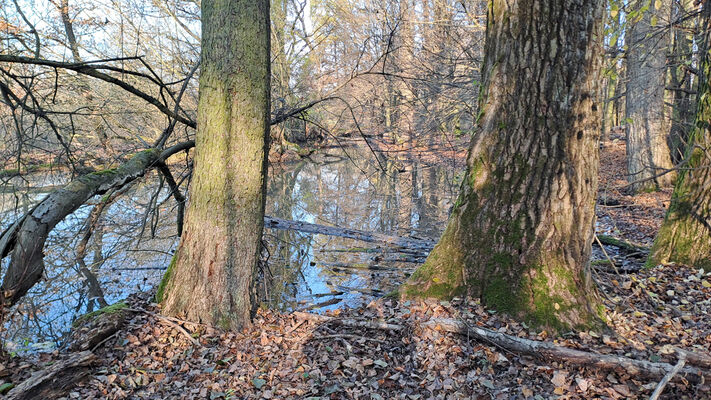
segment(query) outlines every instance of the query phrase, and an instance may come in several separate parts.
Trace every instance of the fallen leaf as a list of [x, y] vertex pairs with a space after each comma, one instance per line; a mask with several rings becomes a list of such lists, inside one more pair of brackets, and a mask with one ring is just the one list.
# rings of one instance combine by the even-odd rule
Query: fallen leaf
[[567, 376], [567, 373], [563, 371], [556, 371], [551, 379], [551, 382], [557, 387], [561, 387], [565, 384]]

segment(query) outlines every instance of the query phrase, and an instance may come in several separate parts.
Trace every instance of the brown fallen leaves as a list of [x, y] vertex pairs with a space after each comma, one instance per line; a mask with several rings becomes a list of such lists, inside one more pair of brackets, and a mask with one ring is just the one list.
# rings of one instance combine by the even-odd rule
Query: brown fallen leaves
[[[477, 399], [550, 398], [573, 399], [601, 398], [612, 399], [649, 397], [657, 384], [622, 373], [571, 367], [564, 362], [536, 360], [442, 331], [422, 328], [422, 324], [431, 318], [462, 318], [471, 324], [530, 339], [551, 340], [546, 332], [535, 332], [505, 316], [490, 312], [477, 304], [458, 300], [451, 302], [401, 302], [381, 300], [364, 308], [334, 312], [328, 315], [337, 318], [395, 324], [405, 328], [397, 331], [346, 326], [262, 310], [258, 314], [251, 329], [241, 333], [223, 332], [208, 327], [186, 323], [182, 324], [201, 344], [197, 347], [171, 326], [161, 324], [150, 314], [134, 313], [126, 327], [96, 351], [100, 362], [90, 378], [72, 391], [67, 398], [134, 399], [194, 398], [217, 399]], [[617, 354], [644, 360], [676, 363], [675, 346], [707, 355], [711, 349], [711, 325], [707, 319], [711, 301], [710, 275], [681, 266], [665, 266], [629, 275], [603, 274], [611, 331], [601, 334], [582, 332], [568, 334], [554, 341], [559, 345], [605, 354]], [[683, 381], [668, 384], [662, 397], [672, 399], [711, 398], [709, 384], [692, 385]], [[145, 303], [131, 305], [155, 311], [155, 305]]]

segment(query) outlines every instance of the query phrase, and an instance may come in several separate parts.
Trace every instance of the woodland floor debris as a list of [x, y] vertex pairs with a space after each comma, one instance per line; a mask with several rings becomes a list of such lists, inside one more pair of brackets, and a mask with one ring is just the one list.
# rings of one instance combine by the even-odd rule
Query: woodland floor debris
[[[196, 346], [173, 326], [160, 324], [155, 315], [156, 306], [138, 298], [128, 302], [133, 309], [141, 307], [150, 312], [132, 313], [125, 327], [95, 351], [97, 361], [89, 378], [68, 392], [67, 398], [96, 399], [229, 398], [319, 399], [380, 398], [426, 399], [511, 398], [648, 398], [661, 379], [649, 379], [628, 372], [576, 367], [559, 360], [543, 360], [510, 351], [461, 335], [426, 327], [428, 322], [443, 318], [464, 321], [471, 325], [522, 338], [549, 342], [559, 346], [605, 355], [615, 355], [657, 363], [677, 364], [678, 347], [702, 356], [711, 353], [711, 325], [707, 317], [711, 309], [711, 275], [682, 266], [668, 265], [625, 275], [601, 273], [610, 331], [599, 335], [588, 332], [572, 333], [554, 340], [546, 332], [536, 331], [474, 303], [459, 299], [451, 302], [400, 302], [385, 299], [373, 302], [367, 307], [333, 312], [324, 317], [311, 317], [260, 310], [251, 329], [241, 333], [225, 332], [190, 323], [179, 324], [200, 342]], [[711, 387], [708, 382], [692, 384], [690, 377], [679, 376], [666, 386], [661, 399], [711, 399]], [[52, 355], [43, 355], [37, 364], [46, 364]], [[12, 375], [1, 378], [18, 383]], [[5, 370], [18, 368], [4, 363]], [[329, 323], [329, 319], [350, 323]]]
[[608, 141], [603, 141], [600, 153], [600, 177], [598, 195], [598, 204], [596, 211], [598, 222], [597, 230], [599, 234], [606, 234], [650, 247], [661, 225], [671, 198], [672, 188], [664, 188], [660, 191], [633, 195], [625, 188], [627, 184], [626, 169], [625, 141], [618, 136]]

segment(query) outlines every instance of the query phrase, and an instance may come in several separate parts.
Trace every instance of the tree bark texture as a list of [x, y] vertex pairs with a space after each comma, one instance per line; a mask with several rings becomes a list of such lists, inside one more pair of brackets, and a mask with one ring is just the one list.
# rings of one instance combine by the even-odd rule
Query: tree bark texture
[[202, 0], [203, 37], [195, 163], [183, 235], [177, 252], [158, 293], [165, 314], [203, 323], [218, 325], [226, 329], [239, 329], [249, 324], [252, 305], [253, 280], [260, 253], [265, 201], [267, 155], [268, 151], [270, 84], [270, 53], [269, 0]]
[[494, 0], [489, 3], [484, 69], [485, 76], [477, 127], [469, 149], [466, 174], [448, 226], [424, 265], [417, 270], [401, 290], [403, 296], [451, 297], [462, 294], [478, 297], [489, 307], [538, 325], [554, 328], [592, 326], [598, 324], [597, 295], [589, 279], [588, 268], [593, 235], [594, 205], [598, 181], [600, 110], [597, 99], [601, 53], [603, 2], [599, 0], [532, 0], [512, 1]]
[[694, 61], [693, 52], [694, 37], [692, 33], [698, 20], [687, 16], [695, 10], [695, 0], [681, 0], [674, 3], [673, 20], [681, 19], [679, 26], [673, 29], [673, 45], [670, 69], [670, 80], [669, 85], [674, 89], [672, 102], [673, 110], [669, 141], [672, 164], [678, 164], [685, 157], [689, 134], [693, 126], [695, 115], [696, 105], [694, 92], [697, 80], [693, 79], [688, 65]]
[[670, 43], [669, 36], [662, 27], [663, 22], [670, 19], [671, 5], [669, 0], [654, 1], [636, 0], [633, 3], [630, 30], [628, 34], [626, 105], [627, 164], [628, 182], [632, 184], [630, 188], [633, 192], [648, 191], [671, 185], [675, 177], [672, 172], [658, 177], [652, 177], [672, 167], [669, 147], [667, 143], [667, 136], [670, 126], [666, 121], [664, 100], [666, 77], [666, 59]]
[[711, 189], [711, 125], [711, 93], [709, 85], [709, 78], [711, 71], [711, 60], [709, 60], [708, 49], [711, 10], [705, 4], [703, 13], [705, 38], [700, 54], [704, 54], [701, 67], [702, 79], [699, 85], [699, 98], [694, 131], [690, 136], [686, 159], [687, 163], [681, 171], [675, 187], [667, 214], [650, 253], [648, 265], [652, 266], [665, 262], [678, 262], [711, 271]]

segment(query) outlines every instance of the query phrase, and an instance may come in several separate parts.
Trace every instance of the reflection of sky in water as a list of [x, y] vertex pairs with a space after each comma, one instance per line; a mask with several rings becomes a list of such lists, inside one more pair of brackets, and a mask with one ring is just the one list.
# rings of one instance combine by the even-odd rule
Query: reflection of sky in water
[[[435, 240], [444, 226], [454, 190], [451, 183], [452, 172], [411, 163], [406, 163], [405, 173], [394, 172], [395, 168], [384, 173], [365, 163], [356, 167], [349, 159], [333, 163], [298, 163], [272, 170], [268, 189], [267, 214], [293, 220], [395, 235], [412, 235]], [[295, 309], [337, 297], [341, 302], [317, 309], [321, 311], [346, 305], [354, 307], [373, 298], [371, 289], [381, 289], [383, 294], [393, 289], [417, 264], [374, 260], [372, 252], [346, 252], [342, 250], [356, 247], [373, 249], [377, 245], [343, 238], [321, 235], [312, 235], [289, 231], [267, 230], [271, 251], [270, 269], [282, 274], [282, 281], [275, 283], [290, 289], [271, 297], [271, 303], [278, 306], [290, 302], [288, 297], [297, 301]], [[392, 267], [395, 272], [367, 270], [367, 266]], [[315, 296], [332, 292], [345, 292], [337, 296]]]
[[[373, 163], [363, 162], [356, 167], [351, 160], [322, 157], [315, 162], [300, 162], [276, 167], [270, 170], [266, 214], [282, 218], [395, 235], [408, 235], [436, 239], [444, 225], [455, 190], [451, 184], [455, 171], [401, 161], [398, 168], [407, 171], [399, 174], [394, 167], [386, 173], [376, 170]], [[387, 257], [393, 253], [350, 252], [343, 249], [377, 247], [373, 244], [336, 237], [266, 229], [265, 235], [270, 251], [269, 267], [272, 277], [267, 304], [285, 308], [299, 308], [329, 300], [334, 296], [313, 296], [341, 291], [340, 302], [318, 310], [348, 306], [354, 307], [372, 298], [371, 289], [392, 290], [416, 264], [372, 259], [377, 254]], [[146, 209], [156, 188], [156, 176], [152, 175], [114, 203], [104, 213], [102, 219], [103, 232], [95, 232], [88, 246], [85, 259], [87, 266], [95, 272], [107, 303], [114, 303], [137, 291], [151, 290], [158, 283], [176, 245], [174, 203], [167, 189], [163, 189], [157, 199], [159, 214], [146, 214]], [[80, 271], [75, 256], [80, 231], [98, 198], [63, 220], [51, 234], [45, 247], [46, 280], [38, 283], [15, 309], [6, 325], [5, 339], [8, 349], [23, 349], [26, 344], [49, 341], [57, 344], [77, 316], [97, 308], [98, 304], [89, 293], [87, 282]], [[0, 227], [4, 228], [17, 217], [12, 211], [17, 197], [3, 192], [0, 202]], [[62, 184], [64, 177], [59, 175], [32, 177], [31, 187]], [[394, 271], [378, 271], [344, 268], [353, 265], [364, 266], [373, 265], [393, 267]], [[33, 192], [26, 196], [34, 202], [46, 194]], [[147, 222], [141, 241], [137, 240], [144, 218]], [[151, 224], [156, 226], [155, 238], [151, 238]]]

